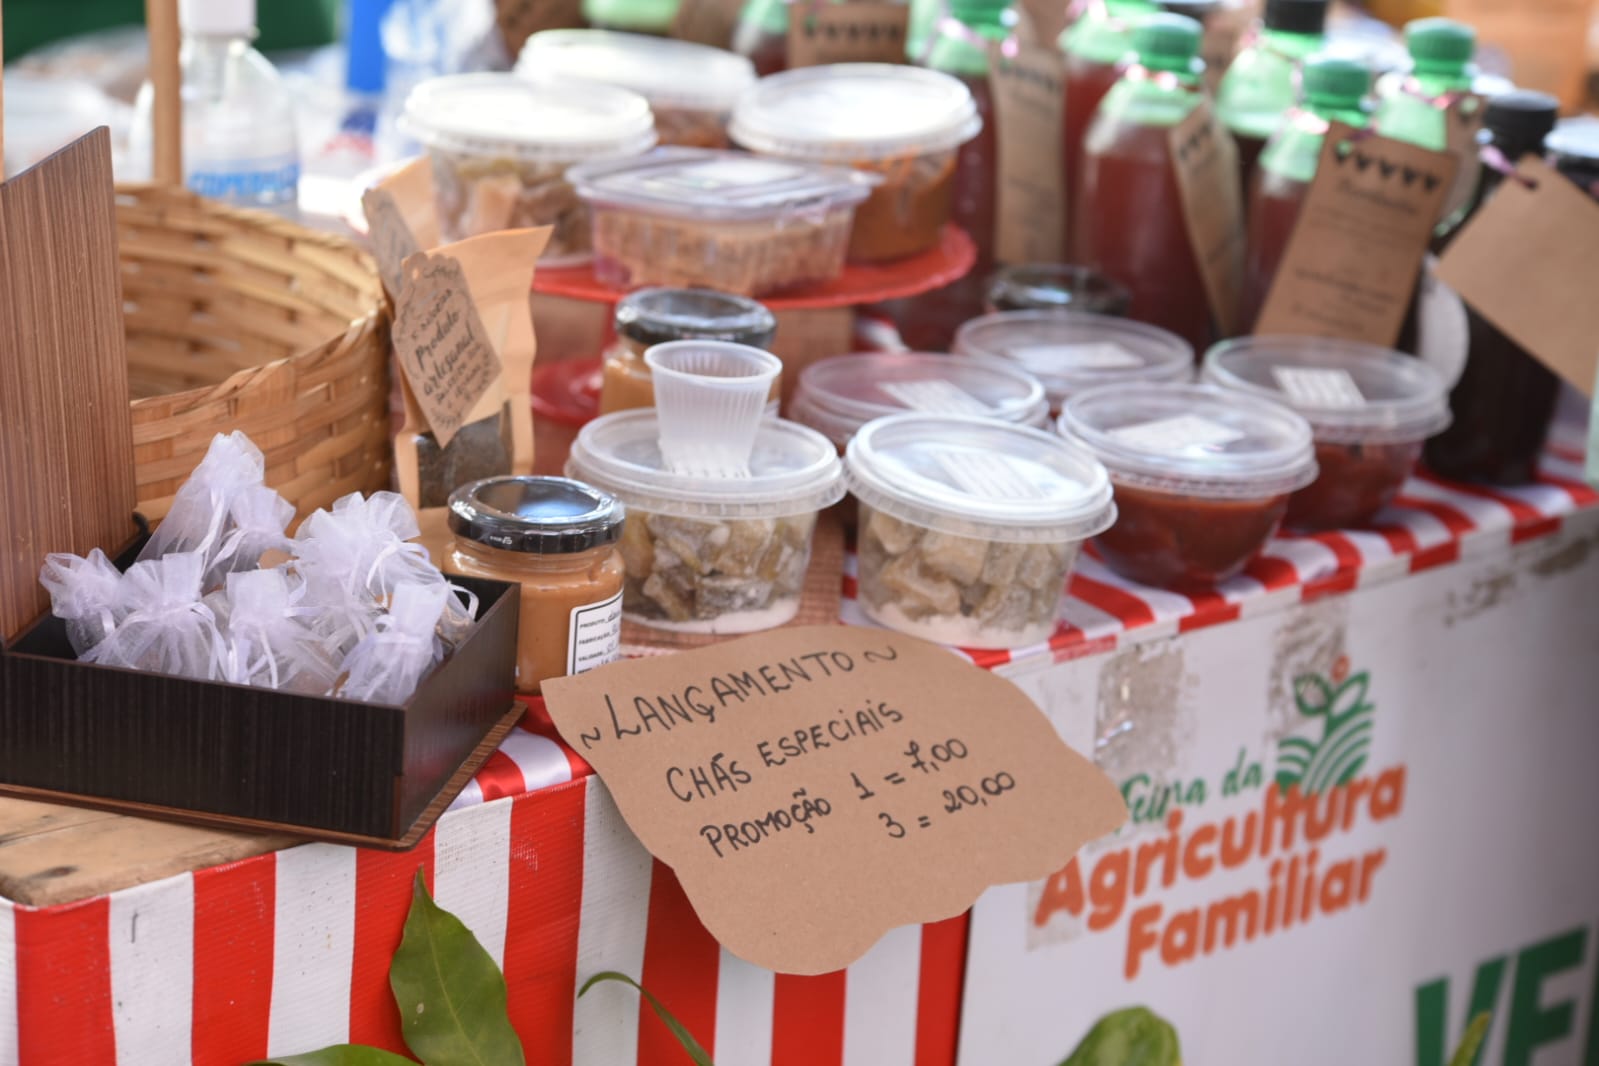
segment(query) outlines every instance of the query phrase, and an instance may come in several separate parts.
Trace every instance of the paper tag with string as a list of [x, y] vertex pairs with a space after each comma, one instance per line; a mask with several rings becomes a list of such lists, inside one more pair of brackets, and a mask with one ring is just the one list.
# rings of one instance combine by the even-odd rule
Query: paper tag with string
[[1437, 276], [1456, 291], [1468, 305], [1516, 343], [1578, 389], [1592, 396], [1599, 367], [1599, 300], [1595, 300], [1595, 256], [1599, 246], [1599, 205], [1547, 163], [1530, 154], [1523, 159], [1458, 233], [1440, 260]]
[[909, 11], [907, 4], [867, 0], [844, 3], [832, 3], [824, 2], [794, 2], [789, 8], [788, 65], [790, 69], [837, 63], [904, 63]]
[[1011, 40], [988, 43], [991, 93], [993, 98], [997, 148], [996, 257], [1004, 263], [1051, 262], [1060, 260], [1065, 238], [1065, 181], [1060, 163], [1064, 96], [1064, 59], [1056, 48], [1021, 45]]
[[1171, 128], [1168, 135], [1188, 236], [1198, 262], [1210, 309], [1223, 337], [1232, 335], [1243, 275], [1244, 247], [1243, 212], [1238, 178], [1238, 150], [1233, 138], [1216, 116], [1207, 99], [1202, 101], [1185, 119]]
[[1343, 338], [1388, 347], [1397, 340], [1443, 200], [1454, 176], [1455, 162], [1449, 155], [1332, 122], [1326, 137], [1314, 178], [1306, 192], [1280, 264], [1255, 327], [1256, 334], [1302, 334]]
[[396, 356], [410, 390], [440, 446], [446, 447], [478, 402], [498, 380], [503, 368], [473, 299], [460, 262], [450, 256], [417, 253], [404, 261], [403, 297], [397, 307], [393, 335]]

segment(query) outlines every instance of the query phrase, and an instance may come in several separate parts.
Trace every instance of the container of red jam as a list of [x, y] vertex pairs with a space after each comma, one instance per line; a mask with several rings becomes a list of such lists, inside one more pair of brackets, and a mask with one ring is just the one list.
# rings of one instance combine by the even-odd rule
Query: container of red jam
[[1392, 500], [1412, 471], [1426, 439], [1450, 425], [1447, 390], [1443, 377], [1429, 364], [1390, 349], [1330, 338], [1257, 335], [1217, 344], [1205, 356], [1203, 379], [1227, 390], [1275, 400], [1294, 408], [1312, 427], [1319, 473], [1315, 481], [1294, 494], [1289, 503], [1286, 524], [1303, 529], [1351, 528], [1365, 524]]
[[1175, 334], [1153, 326], [1111, 316], [1077, 311], [1011, 311], [986, 315], [969, 321], [957, 333], [953, 349], [959, 355], [985, 356], [1015, 362], [1043, 383], [1052, 410], [1058, 411], [1068, 397], [1083, 390], [1107, 384], [1134, 382], [1158, 383], [1191, 381], [1195, 354], [1188, 342]]
[[790, 417], [821, 432], [843, 449], [861, 426], [877, 418], [907, 412], [969, 415], [1042, 428], [1047, 425], [1048, 405], [1042, 385], [1017, 364], [1003, 360], [920, 353], [860, 353], [827, 358], [810, 365], [802, 372], [791, 404]]
[[1044, 643], [1055, 629], [1067, 576], [1085, 540], [1109, 526], [1117, 514], [1105, 468], [1086, 450], [1047, 432], [971, 416], [906, 413], [873, 420], [858, 431], [846, 449], [846, 481], [860, 508], [857, 564], [859, 601], [866, 614], [878, 623], [931, 641], [970, 648], [1018, 648]]
[[1093, 542], [1100, 556], [1115, 571], [1139, 583], [1162, 587], [1208, 586], [1239, 573], [1279, 528], [1292, 494], [1315, 479], [1316, 463], [1310, 426], [1298, 413], [1275, 401], [1207, 385], [1159, 385], [1127, 384], [1092, 389], [1068, 399], [1058, 422], [1062, 435], [1085, 444], [1108, 469], [1115, 491], [1119, 518]]

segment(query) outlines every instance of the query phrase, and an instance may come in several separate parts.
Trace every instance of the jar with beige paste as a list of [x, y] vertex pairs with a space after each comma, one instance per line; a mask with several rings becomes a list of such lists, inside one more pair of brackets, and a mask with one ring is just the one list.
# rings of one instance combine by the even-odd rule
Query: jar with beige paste
[[585, 672], [619, 657], [625, 567], [616, 545], [625, 521], [625, 508], [615, 497], [576, 480], [555, 477], [507, 476], [480, 480], [457, 489], [450, 497], [448, 523], [454, 537], [443, 568], [448, 572], [521, 585], [517, 666], [517, 691], [537, 695], [546, 679]]

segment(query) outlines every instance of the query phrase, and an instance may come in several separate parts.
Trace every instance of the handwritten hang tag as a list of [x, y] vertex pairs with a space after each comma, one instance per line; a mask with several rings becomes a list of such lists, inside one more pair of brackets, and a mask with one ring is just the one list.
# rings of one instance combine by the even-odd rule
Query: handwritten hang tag
[[1467, 206], [1475, 189], [1479, 171], [1478, 160], [1479, 145], [1477, 136], [1483, 125], [1483, 99], [1476, 94], [1466, 93], [1451, 101], [1444, 112], [1446, 135], [1446, 152], [1455, 160], [1456, 169], [1440, 211], [1440, 220], [1451, 218]]
[[400, 300], [403, 281], [403, 265], [406, 259], [422, 250], [404, 217], [392, 193], [382, 187], [371, 187], [362, 194], [362, 207], [367, 222], [369, 238], [382, 282], [391, 300], [397, 304]]
[[1064, 94], [1064, 59], [1056, 48], [1006, 46], [994, 41], [990, 46], [990, 85], [997, 127], [998, 177], [996, 256], [1002, 263], [1057, 262], [1063, 250], [1065, 235], [1065, 179], [1060, 165]]
[[1188, 236], [1197, 258], [1210, 309], [1222, 336], [1231, 336], [1242, 282], [1245, 245], [1241, 196], [1238, 180], [1238, 149], [1232, 137], [1214, 113], [1208, 100], [1204, 100], [1183, 120], [1170, 129], [1168, 143], [1174, 165]]
[[1440, 259], [1437, 275], [1490, 323], [1572, 385], [1592, 397], [1599, 363], [1599, 301], [1594, 298], [1599, 269], [1599, 205], [1542, 160], [1530, 155], [1516, 165], [1520, 180], [1507, 177], [1462, 228]]
[[482, 397], [499, 380], [501, 364], [477, 310], [460, 263], [450, 256], [421, 253], [404, 260], [403, 298], [397, 309], [393, 335], [397, 359], [412, 393], [440, 447], [447, 446]]
[[1319, 161], [1255, 328], [1259, 334], [1301, 334], [1343, 338], [1388, 347], [1397, 340], [1433, 228], [1454, 173], [1455, 161], [1448, 155], [1333, 123], [1328, 131]]
[[1118, 790], [1104, 774], [1062, 742], [1036, 706], [1014, 685], [934, 645], [886, 631], [828, 625], [776, 630], [698, 650], [615, 663], [590, 673], [546, 682], [544, 697], [562, 736], [597, 769], [633, 831], [653, 854], [673, 868], [703, 924], [730, 951], [755, 965], [785, 973], [817, 974], [847, 967], [893, 927], [944, 919], [965, 910], [990, 885], [1038, 879], [1059, 868], [1080, 846], [1117, 828], [1127, 816]]
[[788, 65], [789, 69], [837, 63], [904, 63], [909, 10], [907, 4], [864, 0], [858, 2], [832, 3], [820, 2], [801, 2], [790, 5], [788, 41]]

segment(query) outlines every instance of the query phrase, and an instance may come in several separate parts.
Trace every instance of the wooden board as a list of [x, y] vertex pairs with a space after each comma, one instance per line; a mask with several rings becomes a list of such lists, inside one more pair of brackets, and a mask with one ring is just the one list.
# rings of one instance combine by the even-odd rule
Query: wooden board
[[0, 186], [0, 642], [8, 642], [50, 606], [37, 578], [44, 555], [56, 551], [83, 554], [98, 546], [113, 554], [133, 537], [134, 475], [125, 340], [108, 131], [101, 127]]

